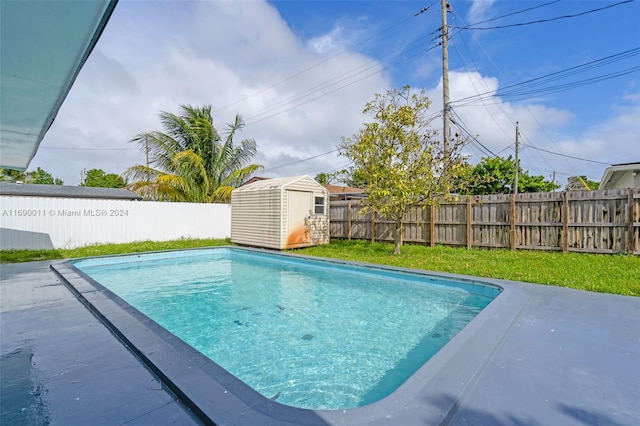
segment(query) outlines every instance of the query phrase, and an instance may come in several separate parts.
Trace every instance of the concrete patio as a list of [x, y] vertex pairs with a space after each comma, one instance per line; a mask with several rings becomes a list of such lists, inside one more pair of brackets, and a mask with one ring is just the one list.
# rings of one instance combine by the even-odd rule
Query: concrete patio
[[[517, 425], [640, 425], [640, 298], [601, 294], [547, 286], [488, 280], [492, 282], [516, 287], [528, 295], [526, 304], [461, 395], [450, 395], [443, 391], [434, 401], [423, 401], [425, 407], [448, 410], [444, 423], [456, 425], [512, 424]], [[49, 269], [49, 262], [0, 265], [0, 360], [2, 424], [64, 425], [97, 424], [121, 425], [174, 424], [200, 424], [200, 420], [183, 404], [95, 317], [72, 294]], [[396, 420], [396, 424], [432, 424], [426, 411], [425, 415]], [[248, 424], [239, 419], [235, 424]]]

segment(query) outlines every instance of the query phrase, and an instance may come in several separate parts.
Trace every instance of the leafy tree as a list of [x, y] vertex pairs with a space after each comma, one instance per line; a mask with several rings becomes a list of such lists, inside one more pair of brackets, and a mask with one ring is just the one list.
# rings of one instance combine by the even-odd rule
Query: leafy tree
[[[591, 190], [597, 190], [599, 187], [599, 182], [593, 181], [589, 179], [584, 175], [580, 176], [573, 176], [568, 178], [567, 183], [565, 190], [569, 191], [584, 190], [588, 189]], [[585, 183], [586, 185], [588, 188], [585, 187]]]
[[338, 179], [338, 173], [326, 173], [322, 172], [317, 174], [314, 179], [319, 183], [322, 185], [326, 185], [330, 184], [334, 182]]
[[356, 169], [352, 168], [350, 169], [346, 169], [341, 171], [342, 180], [346, 185], [350, 187], [361, 188], [366, 188], [367, 185], [366, 176], [364, 176]]
[[436, 204], [438, 197], [447, 197], [452, 187], [454, 175], [460, 164], [460, 149], [463, 143], [458, 140], [452, 141], [446, 153], [442, 141], [435, 140], [436, 132], [430, 128], [427, 113], [431, 103], [423, 90], [413, 94], [409, 85], [400, 89], [387, 90], [385, 94], [376, 94], [373, 100], [367, 103], [363, 113], [373, 116], [373, 121], [365, 124], [361, 130], [350, 138], [343, 138], [340, 147], [340, 154], [350, 159], [353, 165], [350, 171], [355, 180], [366, 183], [367, 197], [364, 201], [366, 209], [394, 222], [394, 254], [399, 254], [402, 246], [404, 216], [410, 208], [416, 205], [426, 206]]
[[132, 181], [130, 188], [149, 198], [161, 200], [210, 203], [215, 202], [229, 202], [232, 190], [249, 179], [251, 175], [263, 167], [255, 164], [246, 164], [256, 155], [256, 142], [252, 139], [244, 139], [236, 146], [233, 139], [236, 133], [245, 127], [241, 117], [236, 115], [234, 123], [229, 124], [224, 141], [219, 135], [212, 122], [211, 106], [197, 107], [182, 105], [180, 115], [164, 112], [159, 115], [165, 132], [154, 131], [139, 134], [132, 139], [149, 158], [149, 165], [137, 165], [125, 170], [124, 177]]
[[10, 169], [6, 169], [2, 168], [0, 171], [0, 182], [14, 182], [19, 181], [24, 182], [26, 178], [24, 172], [16, 170]]
[[24, 172], [8, 169], [0, 169], [0, 181], [16, 182], [18, 181], [31, 184], [63, 185], [64, 183], [61, 179], [55, 178], [48, 172], [37, 166], [36, 170]]
[[[467, 195], [506, 194], [513, 192], [513, 186], [515, 178], [515, 167], [513, 159], [510, 155], [508, 158], [498, 157], [484, 157], [476, 166], [465, 165], [467, 176], [463, 179], [461, 184], [456, 185], [456, 192]], [[553, 182], [545, 180], [544, 176], [533, 176], [519, 166], [518, 187], [518, 193], [539, 192], [549, 192], [561, 187]]]
[[99, 169], [92, 169], [87, 171], [85, 177], [84, 182], [79, 186], [92, 187], [115, 188], [122, 188], [126, 187], [126, 181], [120, 176], [116, 174], [112, 173], [106, 174], [103, 170]]

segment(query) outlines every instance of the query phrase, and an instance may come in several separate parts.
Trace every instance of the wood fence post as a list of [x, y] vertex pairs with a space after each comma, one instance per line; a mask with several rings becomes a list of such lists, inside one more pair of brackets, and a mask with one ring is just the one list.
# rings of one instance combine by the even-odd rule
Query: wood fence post
[[513, 252], [516, 248], [516, 221], [515, 223], [516, 215], [516, 211], [515, 194], [510, 194], [509, 223], [510, 221], [510, 248]]
[[569, 234], [568, 226], [569, 218], [569, 195], [568, 191], [564, 191], [563, 196], [562, 219], [562, 225], [563, 229], [562, 236], [563, 240], [562, 245], [562, 249], [563, 253], [567, 253], [569, 244], [568, 240]]
[[627, 214], [628, 226], [626, 248], [627, 253], [633, 254], [633, 250], [634, 224], [634, 191], [631, 187], [628, 190], [628, 196], [627, 200], [628, 206], [628, 216]]
[[347, 234], [348, 240], [351, 240], [352, 234], [352, 205], [351, 201], [348, 201], [347, 206]]
[[376, 216], [377, 216], [375, 212], [372, 212], [371, 215], [371, 242], [375, 242], [376, 234]]
[[435, 221], [436, 223], [435, 214], [435, 205], [432, 204], [430, 207], [430, 217], [431, 215], [430, 224], [430, 245], [431, 247], [435, 247]]
[[468, 196], [467, 199], [466, 223], [467, 243], [467, 249], [471, 249], [473, 244], [472, 218], [472, 205], [471, 196]]

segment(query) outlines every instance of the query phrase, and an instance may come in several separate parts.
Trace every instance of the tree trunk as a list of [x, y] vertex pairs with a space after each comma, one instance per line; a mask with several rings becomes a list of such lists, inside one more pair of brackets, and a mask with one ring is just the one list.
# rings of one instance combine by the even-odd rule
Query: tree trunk
[[394, 238], [395, 245], [393, 254], [395, 255], [399, 255], [401, 250], [403, 233], [403, 225], [402, 221], [398, 221], [395, 225], [395, 229]]

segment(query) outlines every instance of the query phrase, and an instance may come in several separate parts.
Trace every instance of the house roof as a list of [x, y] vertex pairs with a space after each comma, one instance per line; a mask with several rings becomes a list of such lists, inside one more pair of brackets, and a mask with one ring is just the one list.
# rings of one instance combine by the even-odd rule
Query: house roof
[[0, 195], [5, 196], [53, 197], [60, 198], [108, 199], [131, 200], [142, 200], [142, 197], [135, 193], [126, 189], [114, 188], [101, 188], [59, 185], [25, 184], [4, 182], [0, 182]]
[[365, 190], [362, 188], [327, 184], [325, 186], [329, 192], [332, 198], [347, 199], [360, 199], [366, 197]]
[[325, 185], [325, 186], [329, 192], [333, 195], [334, 194], [340, 194], [347, 193], [352, 194], [363, 193], [366, 191], [362, 188], [360, 188], [345, 186], [336, 185], [330, 184]]
[[617, 164], [610, 166], [606, 169], [600, 182], [599, 189], [604, 189], [615, 188], [617, 183], [627, 172], [631, 172], [635, 171], [640, 172], [640, 162], [634, 162], [632, 163], [627, 163]]
[[42, 139], [54, 120], [61, 105], [85, 62], [100, 36], [115, 7], [117, 0], [93, 0], [89, 1], [1, 1], [0, 6], [0, 92], [0, 167], [21, 170], [25, 170], [36, 153]]
[[303, 176], [298, 176], [274, 178], [268, 178], [254, 181], [254, 182], [246, 184], [238, 188], [234, 189], [234, 192], [244, 192], [264, 190], [282, 189], [287, 186], [291, 185], [301, 180], [308, 180], [314, 183], [323, 190], [327, 190], [308, 175], [301, 175]]

